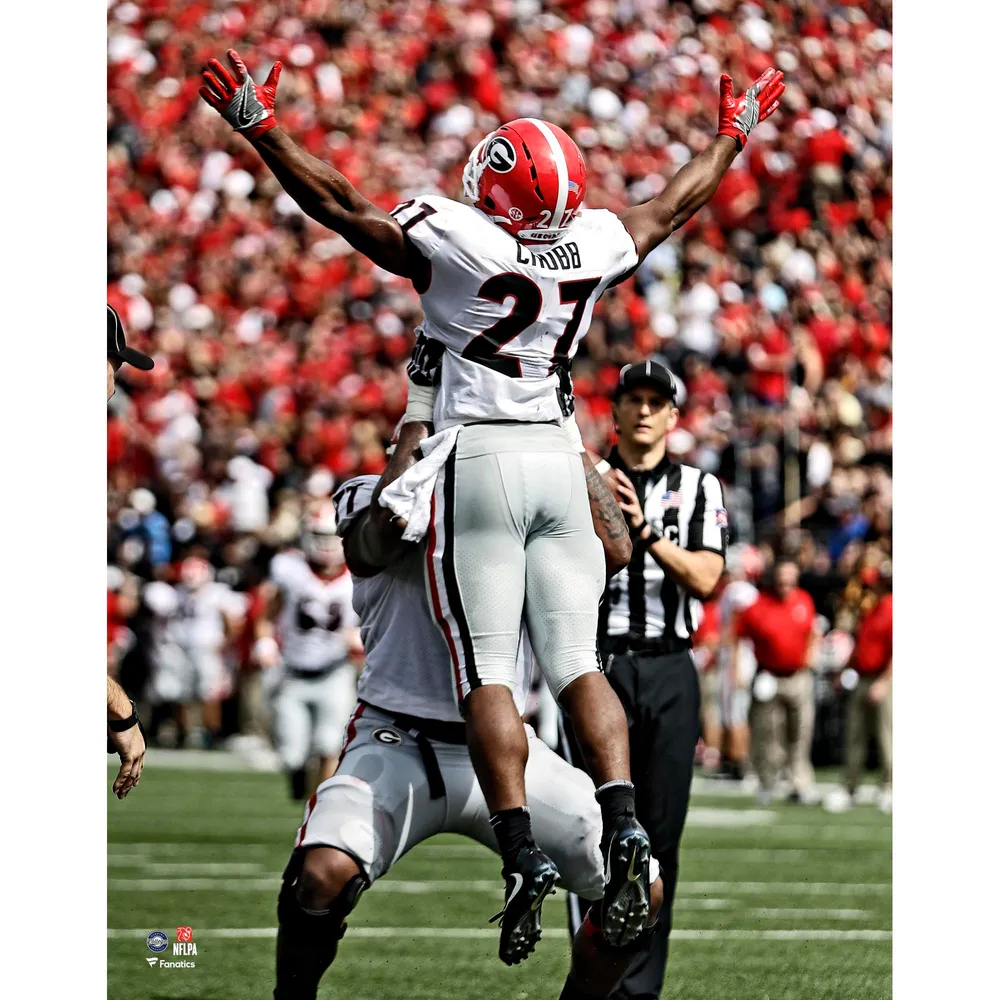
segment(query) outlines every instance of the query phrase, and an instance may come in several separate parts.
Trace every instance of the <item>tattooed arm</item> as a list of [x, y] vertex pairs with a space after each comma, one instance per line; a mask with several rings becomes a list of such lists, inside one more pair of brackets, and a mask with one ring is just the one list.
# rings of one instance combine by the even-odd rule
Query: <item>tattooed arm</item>
[[603, 478], [597, 471], [587, 454], [581, 453], [585, 469], [589, 501], [595, 530], [604, 547], [608, 574], [612, 575], [627, 565], [631, 557], [632, 547], [627, 525], [617, 501]]

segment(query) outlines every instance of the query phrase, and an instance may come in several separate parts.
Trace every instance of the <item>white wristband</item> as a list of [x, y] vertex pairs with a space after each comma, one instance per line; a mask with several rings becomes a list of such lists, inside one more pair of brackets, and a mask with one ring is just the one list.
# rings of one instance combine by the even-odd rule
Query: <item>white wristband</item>
[[595, 466], [595, 470], [599, 475], [603, 476], [612, 469], [610, 465], [605, 459], [601, 459]]
[[576, 452], [582, 452], [585, 450], [580, 431], [573, 413], [563, 422], [562, 427], [566, 432], [572, 446]]
[[434, 386], [426, 387], [417, 385], [408, 377], [408, 395], [406, 409], [402, 423], [417, 422], [433, 423], [434, 407], [437, 391]]

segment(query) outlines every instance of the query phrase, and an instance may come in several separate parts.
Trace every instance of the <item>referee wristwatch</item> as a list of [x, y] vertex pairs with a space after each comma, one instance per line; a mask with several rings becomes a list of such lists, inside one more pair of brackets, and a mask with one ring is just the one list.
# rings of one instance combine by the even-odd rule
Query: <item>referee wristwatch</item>
[[636, 541], [643, 540], [639, 538], [648, 526], [650, 533], [649, 538], [644, 540], [648, 545], [650, 545], [662, 539], [663, 535], [656, 530], [644, 517], [642, 521], [637, 527], [630, 528], [629, 533], [630, 539], [633, 543]]

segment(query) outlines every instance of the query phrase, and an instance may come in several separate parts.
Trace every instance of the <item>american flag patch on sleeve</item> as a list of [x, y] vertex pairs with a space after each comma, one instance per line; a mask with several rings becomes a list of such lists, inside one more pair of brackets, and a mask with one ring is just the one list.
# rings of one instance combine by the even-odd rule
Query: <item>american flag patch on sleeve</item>
[[678, 509], [682, 506], [683, 498], [682, 490], [669, 490], [663, 494], [661, 501], [661, 507], [664, 509]]

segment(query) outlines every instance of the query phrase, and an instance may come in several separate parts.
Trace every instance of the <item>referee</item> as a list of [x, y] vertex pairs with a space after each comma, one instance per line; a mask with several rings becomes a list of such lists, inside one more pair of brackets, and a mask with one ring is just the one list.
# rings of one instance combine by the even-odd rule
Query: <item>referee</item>
[[[622, 368], [612, 409], [620, 440], [600, 467], [613, 488], [629, 526], [634, 548], [629, 565], [611, 578], [602, 607], [598, 636], [605, 671], [624, 708], [629, 724], [632, 775], [636, 790], [637, 817], [649, 833], [653, 853], [660, 863], [665, 897], [658, 923], [613, 999], [659, 997], [665, 974], [672, 907], [678, 872], [678, 847], [688, 807], [695, 748], [699, 733], [700, 693], [690, 644], [702, 616], [700, 600], [710, 596], [723, 572], [728, 522], [719, 480], [695, 467], [674, 463], [667, 454], [666, 436], [678, 423], [674, 377], [661, 365], [650, 361]], [[570, 930], [574, 933], [584, 912], [577, 897], [569, 896]], [[566, 738], [563, 750], [580, 763], [576, 747]]]

